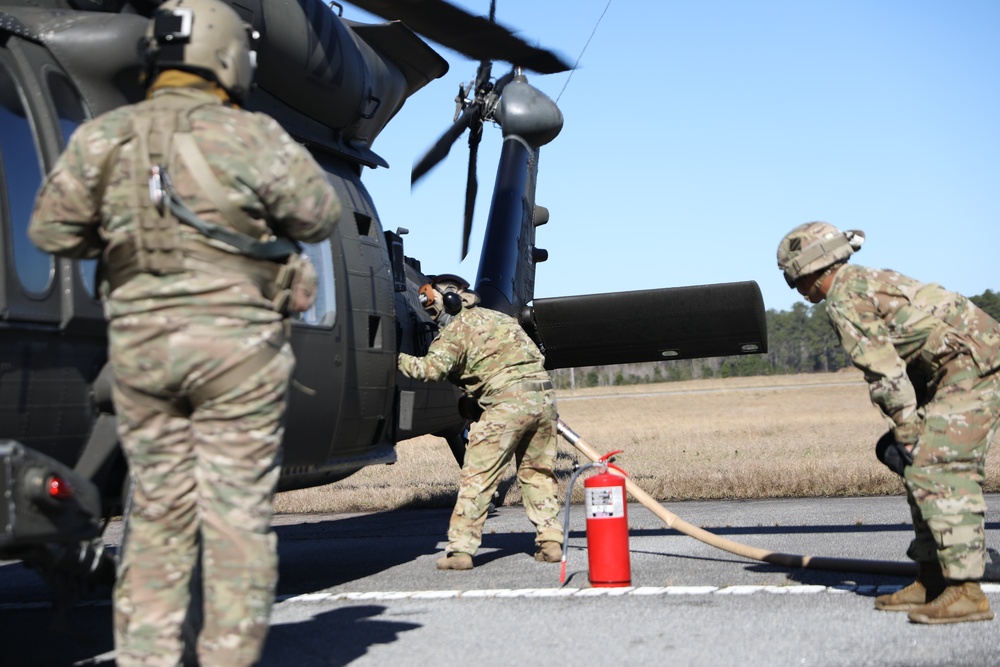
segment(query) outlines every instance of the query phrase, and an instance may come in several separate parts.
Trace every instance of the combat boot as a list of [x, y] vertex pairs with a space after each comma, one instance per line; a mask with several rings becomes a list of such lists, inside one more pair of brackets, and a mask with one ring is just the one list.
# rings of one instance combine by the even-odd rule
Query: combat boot
[[911, 622], [925, 624], [937, 624], [992, 620], [994, 615], [990, 608], [989, 602], [977, 581], [961, 581], [951, 580], [942, 594], [930, 602], [912, 609], [908, 615]]
[[472, 557], [468, 554], [455, 552], [449, 553], [436, 561], [436, 567], [440, 570], [469, 570], [473, 568]]
[[562, 547], [560, 543], [553, 541], [544, 541], [539, 544], [536, 552], [534, 556], [535, 560], [541, 562], [560, 562], [562, 558]]
[[939, 564], [935, 563], [918, 563], [918, 575], [916, 581], [902, 589], [893, 593], [878, 596], [875, 600], [876, 609], [886, 611], [908, 611], [932, 601], [944, 591], [947, 585]]

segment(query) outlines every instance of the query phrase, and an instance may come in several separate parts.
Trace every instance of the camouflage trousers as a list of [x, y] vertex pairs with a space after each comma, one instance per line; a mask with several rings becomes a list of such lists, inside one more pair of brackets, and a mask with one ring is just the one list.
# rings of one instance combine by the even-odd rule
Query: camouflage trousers
[[945, 380], [937, 388], [932, 400], [922, 408], [924, 415], [924, 431], [913, 451], [914, 463], [906, 468], [904, 477], [916, 535], [908, 551], [908, 556], [918, 562], [939, 563], [946, 578], [959, 580], [978, 579], [983, 575], [986, 561], [984, 521], [986, 506], [981, 487], [984, 477], [985, 459], [1000, 420], [1000, 372], [979, 378], [975, 365], [966, 354], [949, 363]]
[[450, 521], [447, 552], [474, 555], [480, 545], [489, 505], [508, 463], [514, 458], [527, 516], [536, 528], [536, 543], [547, 541], [563, 542], [563, 530], [558, 518], [559, 506], [554, 468], [557, 451], [556, 410], [554, 391], [528, 392], [512, 394], [487, 408], [480, 419], [470, 427], [469, 441], [464, 460], [458, 497]]
[[[181, 664], [183, 649], [182, 629], [190, 602], [191, 575], [201, 553], [204, 623], [196, 645], [200, 667], [253, 665], [259, 660], [267, 633], [277, 580], [276, 536], [270, 530], [273, 494], [277, 483], [286, 394], [295, 359], [287, 342], [264, 367], [227, 392], [194, 406], [189, 415], [170, 414], [136, 392], [155, 393], [158, 383], [177, 384], [195, 375], [207, 357], [233, 358], [261, 347], [232, 346], [232, 341], [182, 332], [129, 347], [129, 335], [111, 336], [111, 359], [116, 378], [115, 400], [120, 437], [132, 477], [131, 506], [114, 595], [114, 629], [118, 666], [174, 667]], [[137, 365], [155, 366], [157, 370], [136, 376]]]

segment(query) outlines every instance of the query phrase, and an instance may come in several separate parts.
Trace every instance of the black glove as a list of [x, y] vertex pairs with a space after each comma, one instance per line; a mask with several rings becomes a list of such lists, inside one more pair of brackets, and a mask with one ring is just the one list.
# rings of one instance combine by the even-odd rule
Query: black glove
[[476, 399], [470, 396], [464, 395], [459, 399], [458, 408], [459, 412], [462, 417], [471, 421], [478, 421], [483, 414], [483, 410]]
[[913, 457], [904, 444], [897, 442], [891, 429], [879, 439], [876, 444], [876, 455], [879, 460], [891, 470], [897, 474], [903, 477], [905, 468], [913, 463]]

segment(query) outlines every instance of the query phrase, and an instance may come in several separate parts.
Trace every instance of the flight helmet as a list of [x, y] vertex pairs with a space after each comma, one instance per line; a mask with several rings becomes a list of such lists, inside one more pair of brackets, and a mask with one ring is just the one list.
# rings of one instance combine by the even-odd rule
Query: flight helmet
[[787, 234], [780, 243], [777, 252], [777, 262], [789, 286], [794, 288], [797, 280], [802, 277], [830, 267], [847, 260], [851, 255], [859, 250], [865, 239], [864, 231], [856, 230], [841, 231], [829, 223], [816, 221], [800, 225]]
[[429, 276], [429, 282], [420, 287], [418, 294], [418, 298], [421, 304], [436, 322], [444, 314], [449, 317], [456, 315], [465, 307], [471, 307], [479, 303], [480, 297], [470, 289], [469, 283], [460, 277], [452, 274], [443, 274], [435, 276]]
[[167, 69], [177, 69], [191, 72], [217, 82], [236, 103], [244, 102], [251, 86], [256, 63], [256, 52], [251, 49], [251, 41], [259, 36], [232, 8], [220, 0], [167, 0], [155, 12], [146, 33], [147, 54], [147, 81], [151, 82], [154, 74]]

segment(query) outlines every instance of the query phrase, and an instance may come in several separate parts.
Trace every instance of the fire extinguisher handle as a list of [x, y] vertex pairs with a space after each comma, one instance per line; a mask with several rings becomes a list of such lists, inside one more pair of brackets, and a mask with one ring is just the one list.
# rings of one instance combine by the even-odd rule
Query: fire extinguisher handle
[[619, 472], [623, 476], [628, 477], [627, 473], [624, 470], [610, 462], [610, 459], [616, 455], [624, 451], [619, 449], [610, 452], [602, 456], [597, 461]]
[[602, 463], [606, 462], [610, 459], [617, 454], [623, 453], [623, 450], [615, 450], [605, 454], [598, 459], [598, 463]]
[[619, 472], [624, 477], [628, 477], [628, 475], [623, 469], [616, 465], [611, 463], [606, 463], [607, 467], [615, 470]]

